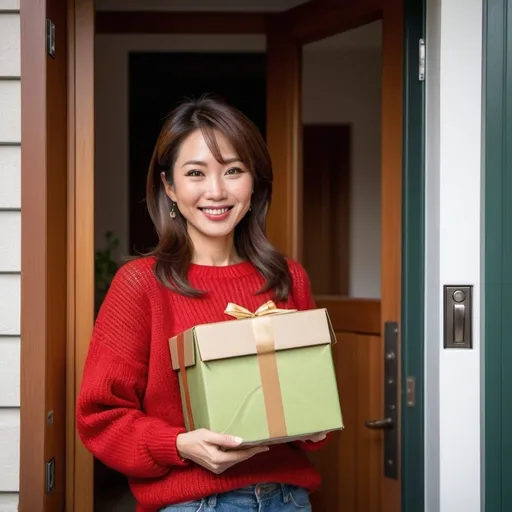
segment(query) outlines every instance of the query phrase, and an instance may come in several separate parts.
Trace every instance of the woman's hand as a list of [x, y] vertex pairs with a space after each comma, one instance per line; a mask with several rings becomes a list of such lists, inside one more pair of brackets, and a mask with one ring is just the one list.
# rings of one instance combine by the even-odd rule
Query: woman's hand
[[178, 435], [176, 439], [176, 447], [181, 457], [192, 461], [200, 465], [216, 474], [220, 474], [232, 466], [238, 463], [248, 459], [257, 454], [270, 450], [265, 446], [260, 446], [243, 449], [229, 451], [229, 449], [237, 448], [242, 442], [242, 439], [229, 435], [215, 433], [206, 429], [198, 429], [193, 431]]

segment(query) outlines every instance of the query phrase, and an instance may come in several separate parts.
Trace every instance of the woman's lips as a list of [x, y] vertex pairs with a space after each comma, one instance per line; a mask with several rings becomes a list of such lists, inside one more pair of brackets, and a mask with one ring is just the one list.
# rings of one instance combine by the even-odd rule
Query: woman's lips
[[225, 207], [217, 207], [213, 208], [211, 207], [199, 208], [206, 217], [210, 220], [219, 221], [224, 220], [228, 217], [230, 212], [232, 208], [230, 205]]

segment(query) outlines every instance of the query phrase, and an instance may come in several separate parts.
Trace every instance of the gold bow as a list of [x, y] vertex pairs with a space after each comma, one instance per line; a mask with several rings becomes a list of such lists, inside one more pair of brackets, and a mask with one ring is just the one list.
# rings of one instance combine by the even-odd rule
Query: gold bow
[[271, 315], [290, 313], [298, 311], [294, 309], [279, 309], [274, 302], [271, 300], [264, 304], [259, 307], [254, 313], [243, 307], [239, 305], [229, 302], [225, 310], [225, 314], [229, 315], [237, 319], [253, 318]]

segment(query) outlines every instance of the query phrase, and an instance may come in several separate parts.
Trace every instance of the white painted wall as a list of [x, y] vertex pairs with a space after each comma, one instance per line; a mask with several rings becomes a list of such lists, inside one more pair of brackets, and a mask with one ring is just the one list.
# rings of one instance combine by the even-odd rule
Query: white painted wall
[[19, 484], [20, 362], [20, 282], [21, 196], [20, 189], [21, 147], [20, 52], [20, 29], [19, 0], [0, 0], [0, 512], [12, 512], [17, 511]]
[[[481, 387], [480, 368], [481, 348], [480, 331], [481, 263], [480, 259], [481, 197], [482, 25], [482, 0], [466, 0], [462, 12], [460, 0], [427, 0], [427, 64], [426, 87], [427, 93], [426, 188], [426, 365], [425, 444], [426, 470], [426, 512], [476, 512], [481, 510]], [[474, 285], [473, 350], [443, 349], [443, 311], [442, 286], [448, 284]]]
[[[304, 51], [303, 98], [303, 122], [308, 123], [348, 122], [353, 126], [353, 163], [351, 216], [350, 295], [354, 297], [380, 298], [380, 77], [381, 63], [379, 43], [381, 23], [376, 23], [373, 28], [364, 30], [364, 38], [358, 38], [356, 32], [345, 34], [344, 38], [307, 46]], [[167, 36], [135, 35], [100, 35], [96, 37], [95, 100], [96, 131], [95, 240], [97, 247], [103, 246], [105, 231], [112, 230], [120, 239], [119, 257], [128, 255], [128, 81], [128, 55], [130, 51], [248, 51], [261, 52], [265, 50], [264, 36], [221, 35], [217, 36], [191, 35]], [[359, 47], [371, 40], [371, 46], [360, 50], [351, 47], [351, 40]]]

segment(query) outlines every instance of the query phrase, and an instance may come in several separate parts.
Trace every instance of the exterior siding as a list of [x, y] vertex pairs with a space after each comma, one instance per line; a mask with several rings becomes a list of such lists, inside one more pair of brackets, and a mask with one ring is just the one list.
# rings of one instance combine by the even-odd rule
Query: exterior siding
[[0, 512], [12, 512], [17, 511], [19, 484], [20, 376], [20, 285], [21, 195], [20, 191], [21, 161], [20, 34], [19, 0], [0, 0]]

